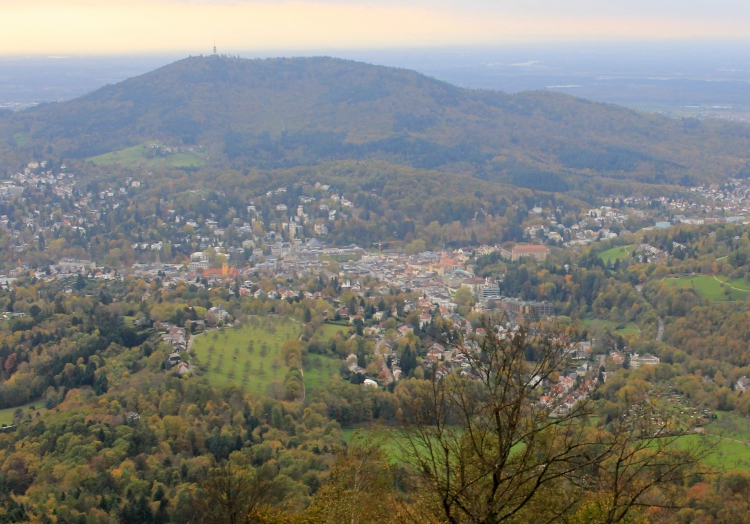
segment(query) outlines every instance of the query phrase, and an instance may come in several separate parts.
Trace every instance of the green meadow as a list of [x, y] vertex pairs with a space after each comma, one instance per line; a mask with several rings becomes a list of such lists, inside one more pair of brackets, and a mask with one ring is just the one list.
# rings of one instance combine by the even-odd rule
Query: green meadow
[[[282, 381], [288, 369], [281, 356], [281, 348], [286, 341], [298, 339], [301, 332], [301, 325], [286, 317], [266, 316], [268, 317], [252, 317], [242, 326], [211, 331], [194, 338], [192, 347], [195, 363], [204, 366], [209, 383], [214, 386], [225, 386], [233, 383], [239, 385], [244, 391], [262, 394], [266, 392], [266, 385], [275, 380]], [[303, 381], [307, 389], [324, 386], [332, 375], [338, 375], [341, 361], [335, 358], [310, 353], [303, 369]]]
[[[715, 446], [711, 453], [704, 459], [704, 463], [710, 466], [729, 471], [734, 470], [750, 470], [750, 441], [741, 441], [730, 436], [714, 435], [712, 431], [708, 431], [710, 435], [715, 438]], [[700, 437], [697, 435], [691, 435], [680, 438], [680, 445], [690, 445], [695, 443]]]
[[[706, 432], [715, 439], [715, 447], [703, 462], [707, 465], [725, 470], [750, 470], [750, 420], [726, 413], [718, 415], [734, 419], [728, 425], [719, 421], [706, 426]], [[345, 428], [341, 430], [347, 443], [351, 443], [359, 438], [373, 437], [382, 441], [380, 447], [391, 456], [394, 463], [400, 461], [400, 450], [394, 439], [398, 437], [398, 432], [391, 429]], [[695, 445], [701, 437], [696, 434], [678, 438], [677, 444], [680, 448]]]
[[[379, 448], [389, 457], [391, 464], [397, 464], [404, 461], [404, 455], [399, 443], [398, 439], [404, 438], [398, 429], [379, 427], [373, 428], [344, 428], [341, 430], [344, 438], [348, 444], [359, 441], [366, 441], [370, 439], [374, 440]], [[523, 448], [523, 444], [516, 444], [511, 450], [511, 454]]]
[[343, 428], [342, 432], [345, 440], [348, 444], [359, 441], [366, 441], [371, 439], [377, 442], [378, 448], [384, 452], [390, 459], [389, 462], [395, 465], [403, 461], [402, 451], [399, 446], [397, 440], [400, 436], [397, 430], [385, 428]]
[[149, 168], [172, 167], [176, 168], [189, 167], [199, 167], [205, 165], [206, 152], [202, 151], [196, 151], [175, 153], [163, 155], [156, 154], [154, 149], [150, 148], [148, 143], [93, 157], [86, 159], [98, 166], [120, 165], [121, 166], [135, 168]]
[[28, 132], [20, 132], [22, 133], [17, 133], [13, 135], [13, 139], [15, 140], [18, 147], [23, 147], [23, 146], [30, 138], [30, 133]]
[[748, 297], [748, 293], [725, 286], [711, 275], [696, 275], [687, 277], [673, 278], [665, 278], [664, 281], [668, 286], [684, 289], [694, 288], [703, 297], [715, 301], [743, 300]]
[[619, 333], [623, 335], [636, 335], [640, 333], [640, 330], [636, 324], [631, 322], [624, 327], [615, 330]]
[[617, 261], [625, 258], [631, 256], [634, 245], [627, 245], [625, 246], [620, 246], [609, 249], [602, 252], [597, 255], [606, 263], [608, 262], [613, 264]]
[[314, 332], [315, 338], [321, 341], [327, 341], [330, 339], [335, 337], [337, 333], [342, 332], [346, 336], [349, 331], [350, 327], [341, 325], [331, 324], [324, 324]]
[[10, 408], [0, 409], [0, 425], [12, 425], [14, 413], [19, 409], [22, 409], [25, 413], [25, 417], [28, 418], [28, 415], [32, 415], [32, 417], [36, 417], [36, 413], [44, 414], [47, 411], [44, 407], [44, 400], [41, 399], [36, 401], [20, 406]]
[[264, 393], [267, 384], [275, 380], [282, 380], [287, 370], [281, 357], [280, 347], [288, 340], [298, 338], [302, 329], [299, 324], [285, 317], [250, 317], [246, 324], [239, 327], [215, 330], [194, 337], [192, 351], [198, 363], [206, 366], [209, 383], [214, 386], [224, 386], [234, 383], [241, 386], [247, 392]]
[[336, 358], [314, 354], [308, 354], [309, 365], [305, 366], [303, 370], [303, 381], [307, 392], [316, 387], [323, 387], [333, 375], [339, 375], [339, 372], [342, 360]]
[[745, 278], [740, 278], [729, 281], [728, 277], [724, 275], [717, 275], [717, 278], [723, 282], [728, 284], [733, 287], [750, 293], [750, 285], [743, 279]]
[[620, 325], [615, 322], [601, 319], [584, 319], [582, 322], [586, 327], [592, 330], [604, 330], [609, 329], [610, 332], [620, 334], [624, 336], [631, 335], [636, 335], [640, 333], [638, 326], [632, 322], [625, 325]]

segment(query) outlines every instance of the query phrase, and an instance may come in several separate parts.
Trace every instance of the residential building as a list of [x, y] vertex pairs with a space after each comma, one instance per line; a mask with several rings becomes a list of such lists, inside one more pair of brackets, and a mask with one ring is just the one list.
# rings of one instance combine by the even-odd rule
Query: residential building
[[539, 262], [543, 262], [551, 252], [548, 247], [542, 245], [526, 244], [519, 244], [509, 249], [505, 248], [501, 248], [501, 256], [507, 260], [516, 261], [527, 256], [533, 258]]

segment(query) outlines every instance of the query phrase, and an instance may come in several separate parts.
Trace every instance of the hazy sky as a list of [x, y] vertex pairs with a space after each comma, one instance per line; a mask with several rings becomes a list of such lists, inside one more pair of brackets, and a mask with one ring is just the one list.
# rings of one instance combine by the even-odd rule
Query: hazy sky
[[91, 54], [168, 52], [208, 53], [215, 39], [220, 52], [272, 49], [299, 49], [400, 47], [592, 39], [746, 39], [750, 34], [750, 0], [381, 0], [376, 2], [357, 0], [0, 0], [0, 54]]

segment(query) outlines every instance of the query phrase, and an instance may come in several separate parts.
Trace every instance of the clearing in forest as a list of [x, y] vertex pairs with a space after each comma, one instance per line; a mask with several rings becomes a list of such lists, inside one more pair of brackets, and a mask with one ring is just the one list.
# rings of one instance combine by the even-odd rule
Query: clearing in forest
[[[301, 332], [301, 325], [286, 317], [269, 316], [263, 317], [254, 316], [249, 318], [246, 323], [238, 327], [213, 330], [194, 338], [192, 349], [196, 364], [205, 365], [209, 383], [214, 386], [224, 386], [234, 383], [240, 386], [244, 391], [262, 394], [266, 392], [266, 385], [275, 380], [282, 381], [288, 369], [281, 355], [281, 348], [286, 341], [297, 339]], [[330, 376], [339, 373], [340, 361], [332, 358], [310, 354], [304, 370], [304, 383], [307, 388], [325, 384]]]
[[694, 275], [678, 278], [665, 278], [664, 281], [668, 286], [684, 289], [693, 288], [703, 297], [715, 301], [724, 301], [743, 300], [748, 297], [748, 293], [733, 288], [728, 285], [724, 285], [712, 275]]

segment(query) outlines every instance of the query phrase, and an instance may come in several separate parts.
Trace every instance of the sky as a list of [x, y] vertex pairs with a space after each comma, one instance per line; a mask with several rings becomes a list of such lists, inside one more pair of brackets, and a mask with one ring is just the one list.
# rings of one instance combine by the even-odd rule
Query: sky
[[122, 54], [168, 52], [209, 53], [215, 41], [220, 52], [274, 49], [392, 48], [590, 40], [630, 41], [645, 40], [747, 39], [750, 34], [750, 2], [742, 0], [381, 0], [376, 2], [361, 0], [0, 0], [0, 55]]

